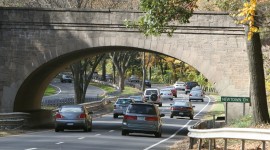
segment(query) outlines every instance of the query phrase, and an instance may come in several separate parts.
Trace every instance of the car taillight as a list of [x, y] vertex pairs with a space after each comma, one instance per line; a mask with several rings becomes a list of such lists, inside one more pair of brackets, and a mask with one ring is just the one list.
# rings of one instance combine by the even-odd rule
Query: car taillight
[[173, 107], [171, 107], [171, 110], [177, 110]]
[[55, 116], [56, 120], [57, 119], [65, 118], [59, 113], [57, 113]]
[[80, 114], [79, 118], [86, 118], [86, 114], [82, 113], [83, 114]]
[[146, 117], [145, 120], [148, 121], [158, 121], [158, 117]]
[[137, 120], [137, 116], [134, 116], [124, 115], [124, 119], [127, 120]]
[[190, 107], [186, 108], [189, 110], [192, 110], [192, 108]]
[[192, 96], [191, 92], [189, 95], [190, 96]]

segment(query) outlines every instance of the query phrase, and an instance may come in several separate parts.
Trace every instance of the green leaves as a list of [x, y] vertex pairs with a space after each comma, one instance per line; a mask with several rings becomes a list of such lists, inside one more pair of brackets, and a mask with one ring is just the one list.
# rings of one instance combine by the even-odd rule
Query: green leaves
[[157, 36], [163, 33], [167, 33], [170, 37], [176, 28], [174, 24], [171, 22], [177, 21], [182, 24], [183, 23], [189, 23], [189, 19], [192, 15], [193, 11], [193, 9], [197, 7], [196, 4], [196, 0], [141, 0], [140, 3], [140, 8], [144, 13], [144, 15], [138, 18], [138, 20], [133, 22], [131, 21], [125, 21], [127, 27], [135, 27], [137, 28], [146, 35], [146, 36], [151, 35]]

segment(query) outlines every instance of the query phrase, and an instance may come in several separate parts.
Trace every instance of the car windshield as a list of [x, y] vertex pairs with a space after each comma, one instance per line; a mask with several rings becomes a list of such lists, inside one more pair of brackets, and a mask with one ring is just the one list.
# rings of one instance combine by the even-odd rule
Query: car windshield
[[188, 107], [189, 105], [189, 103], [185, 102], [175, 102], [174, 105], [177, 106], [183, 106]]
[[195, 91], [202, 90], [199, 86], [195, 86], [197, 87], [192, 88], [192, 91]]
[[80, 107], [65, 107], [61, 108], [60, 112], [83, 112], [82, 108]]
[[146, 93], [146, 95], [158, 94], [157, 90], [147, 90]]
[[141, 114], [156, 115], [156, 112], [154, 106], [150, 105], [130, 105], [127, 111], [127, 113], [132, 113]]
[[130, 99], [117, 99], [119, 100], [115, 103], [118, 104], [129, 104], [133, 101]]

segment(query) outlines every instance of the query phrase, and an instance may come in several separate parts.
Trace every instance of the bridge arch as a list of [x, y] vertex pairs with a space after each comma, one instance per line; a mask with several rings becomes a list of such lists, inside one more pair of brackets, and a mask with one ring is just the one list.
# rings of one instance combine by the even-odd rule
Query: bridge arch
[[[18, 111], [22, 108], [26, 109], [37, 109], [40, 103], [34, 100], [40, 98], [40, 93], [44, 91], [45, 87], [57, 72], [63, 67], [69, 63], [84, 56], [98, 53], [102, 51], [107, 52], [114, 48], [128, 48], [128, 50], [146, 50], [164, 54], [181, 60], [193, 66], [214, 84], [220, 95], [237, 96], [249, 96], [249, 74], [247, 54], [243, 27], [236, 25], [227, 13], [214, 13], [196, 12], [190, 20], [189, 24], [181, 25], [177, 25], [177, 29], [173, 37], [162, 35], [158, 37], [145, 37], [135, 29], [126, 29], [122, 21], [126, 19], [131, 20], [137, 18], [141, 12], [133, 12], [114, 10], [105, 10], [101, 11], [93, 10], [51, 9], [0, 8], [0, 31], [0, 42], [4, 44], [0, 44], [0, 98], [0, 112]], [[22, 95], [24, 99], [31, 97], [31, 103], [27, 105], [23, 103]], [[233, 104], [231, 110], [239, 111], [238, 104]], [[34, 97], [28, 89], [37, 89]], [[231, 113], [234, 118], [235, 116], [241, 113]], [[30, 83], [40, 83], [32, 87]], [[52, 72], [50, 72], [50, 68], [54, 68]]]

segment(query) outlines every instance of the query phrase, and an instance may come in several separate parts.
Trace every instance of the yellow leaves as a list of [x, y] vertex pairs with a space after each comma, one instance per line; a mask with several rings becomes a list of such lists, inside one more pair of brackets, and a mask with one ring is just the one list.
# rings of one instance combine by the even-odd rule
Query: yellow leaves
[[250, 2], [246, 2], [243, 4], [243, 8], [237, 11], [239, 12], [237, 16], [240, 17], [245, 17], [241, 20], [237, 22], [240, 24], [248, 24], [249, 26], [248, 40], [252, 39], [253, 33], [260, 31], [259, 30], [258, 28], [254, 26], [255, 18], [254, 20], [256, 7], [257, 3], [257, 0], [250, 0]]

